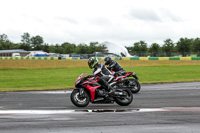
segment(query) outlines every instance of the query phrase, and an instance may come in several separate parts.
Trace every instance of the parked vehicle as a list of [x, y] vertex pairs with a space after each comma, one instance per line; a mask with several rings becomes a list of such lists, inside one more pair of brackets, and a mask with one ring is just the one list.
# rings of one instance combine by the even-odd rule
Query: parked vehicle
[[33, 56], [36, 57], [48, 57], [48, 54], [44, 53], [37, 53]]
[[72, 54], [71, 57], [80, 57], [80, 59], [84, 59], [82, 58], [84, 57], [78, 54]]
[[[115, 77], [114, 81], [112, 82], [115, 83], [116, 83], [118, 87], [122, 88], [126, 88], [130, 89], [132, 93], [138, 93], [140, 91], [141, 87], [141, 86], [138, 80], [139, 80], [139, 79], [135, 73], [136, 72], [127, 72], [126, 75], [122, 76]], [[114, 71], [111, 72], [114, 73]]]
[[30, 53], [25, 57], [48, 57], [49, 56], [47, 52], [39, 51], [30, 51]]
[[12, 57], [20, 57], [20, 53], [12, 53]]
[[113, 94], [109, 95], [108, 96], [108, 92], [106, 88], [97, 82], [99, 77], [97, 77], [99, 76], [90, 78], [86, 77], [83, 77], [83, 75], [87, 75], [87, 73], [82, 73], [77, 79], [75, 83], [75, 87], [76, 87], [72, 92], [70, 97], [73, 104], [78, 107], [84, 107], [88, 105], [89, 103], [90, 102], [95, 104], [96, 103], [112, 103], [116, 102], [118, 105], [125, 106], [129, 105], [132, 101], [133, 100], [133, 96], [130, 90], [125, 88], [117, 88], [119, 87], [115, 86], [115, 91]]

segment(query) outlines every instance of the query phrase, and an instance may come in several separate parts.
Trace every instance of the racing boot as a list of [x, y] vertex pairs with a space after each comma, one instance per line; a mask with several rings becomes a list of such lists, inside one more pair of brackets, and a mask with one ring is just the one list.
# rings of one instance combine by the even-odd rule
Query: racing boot
[[108, 95], [110, 95], [114, 93], [114, 89], [108, 82], [103, 79], [102, 79], [100, 83], [106, 87], [108, 91]]
[[108, 92], [109, 90], [108, 95], [113, 95], [115, 91], [115, 90], [109, 83], [108, 86]]

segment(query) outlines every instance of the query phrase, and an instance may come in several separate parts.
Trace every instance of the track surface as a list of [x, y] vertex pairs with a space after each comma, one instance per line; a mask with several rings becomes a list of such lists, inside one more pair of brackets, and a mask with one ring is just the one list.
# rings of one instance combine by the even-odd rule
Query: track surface
[[52, 133], [56, 132], [65, 133], [67, 132], [72, 133], [82, 132], [83, 133], [89, 132], [93, 133], [122, 132], [131, 133], [133, 132], [142, 133], [146, 132], [151, 133], [191, 133], [199, 133], [200, 129], [200, 82], [195, 82], [191, 83], [183, 83], [161, 84], [143, 84], [140, 93], [133, 95], [134, 99], [131, 105], [125, 107], [119, 106], [116, 104], [90, 104], [84, 108], [75, 107], [70, 100], [70, 90], [64, 91], [43, 91], [21, 92], [14, 92], [0, 93], [0, 133], [30, 133], [34, 132], [41, 133]]

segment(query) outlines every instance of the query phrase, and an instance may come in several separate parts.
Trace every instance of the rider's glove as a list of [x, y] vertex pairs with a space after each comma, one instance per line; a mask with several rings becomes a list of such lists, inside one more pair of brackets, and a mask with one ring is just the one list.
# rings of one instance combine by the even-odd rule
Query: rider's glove
[[91, 75], [88, 75], [87, 78], [91, 78]]
[[109, 69], [111, 72], [111, 67], [108, 66], [107, 69]]
[[118, 73], [115, 72], [114, 75], [116, 78], [118, 75]]

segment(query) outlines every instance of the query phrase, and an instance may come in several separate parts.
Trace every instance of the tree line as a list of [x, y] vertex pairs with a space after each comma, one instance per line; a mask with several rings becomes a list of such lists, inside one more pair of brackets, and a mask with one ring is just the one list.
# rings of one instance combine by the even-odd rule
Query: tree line
[[[0, 50], [19, 49], [23, 49], [28, 51], [35, 50], [42, 50], [49, 53], [71, 54], [92, 54], [95, 52], [100, 52], [107, 53], [106, 46], [102, 45], [97, 42], [90, 42], [90, 44], [86, 44], [82, 43], [77, 45], [72, 43], [66, 42], [65, 42], [61, 44], [55, 44], [57, 45], [49, 44], [44, 42], [42, 37], [38, 35], [36, 36], [32, 36], [28, 33], [27, 32], [22, 35], [21, 36], [21, 42], [19, 43], [15, 43], [11, 42], [6, 34], [1, 34], [0, 37]], [[164, 40], [162, 45], [157, 43], [152, 43], [149, 48], [147, 44], [145, 41], [134, 42], [132, 46], [126, 47], [128, 51], [131, 55], [144, 56], [151, 56], [155, 57], [160, 56], [167, 56], [169, 57], [174, 55], [172, 54], [177, 52], [179, 53], [184, 57], [189, 55], [194, 52], [198, 54], [197, 56], [200, 56], [200, 38], [180, 38], [177, 43], [176, 41], [175, 43], [170, 39], [168, 39]]]
[[89, 45], [82, 43], [78, 45], [72, 43], [66, 42], [65, 42], [61, 44], [56, 44], [56, 45], [45, 43], [44, 42], [42, 37], [38, 35], [36, 36], [30, 36], [30, 34], [28, 33], [23, 33], [25, 34], [21, 35], [21, 42], [19, 43], [14, 43], [9, 40], [7, 35], [5, 34], [0, 35], [0, 50], [20, 49], [23, 49], [29, 51], [37, 50], [41, 50], [45, 52], [51, 53], [68, 54], [92, 54], [95, 52], [101, 52], [106, 53], [107, 51], [105, 46], [100, 44], [97, 42], [90, 42], [90, 44]]
[[152, 43], [148, 49], [147, 44], [145, 41], [140, 41], [133, 44], [134, 45], [130, 47], [126, 47], [131, 55], [146, 56], [150, 55], [151, 56], [155, 57], [162, 56], [168, 56], [166, 57], [175, 56], [172, 54], [178, 53], [182, 55], [183, 57], [188, 56], [190, 56], [191, 53], [197, 53], [197, 56], [200, 56], [200, 38], [194, 38], [196, 39], [190, 38], [191, 39], [185, 38], [181, 38], [177, 41], [179, 42], [174, 43], [171, 39], [168, 39], [164, 40], [164, 44], [161, 46], [160, 44], [156, 43]]

